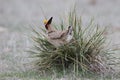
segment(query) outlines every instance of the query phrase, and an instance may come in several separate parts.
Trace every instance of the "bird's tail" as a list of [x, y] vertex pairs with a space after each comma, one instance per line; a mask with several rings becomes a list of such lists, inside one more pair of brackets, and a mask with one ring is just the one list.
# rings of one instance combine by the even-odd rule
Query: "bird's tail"
[[71, 41], [73, 37], [73, 32], [72, 34], [73, 29], [72, 26], [69, 26], [68, 28], [67, 37], [66, 41], [69, 42]]
[[68, 29], [68, 35], [72, 35], [73, 28], [71, 27], [73, 26], [69, 26]]

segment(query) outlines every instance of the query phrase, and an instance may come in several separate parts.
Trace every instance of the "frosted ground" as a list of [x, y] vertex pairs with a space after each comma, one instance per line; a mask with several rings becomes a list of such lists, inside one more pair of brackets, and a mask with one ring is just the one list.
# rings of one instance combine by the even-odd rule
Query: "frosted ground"
[[[0, 80], [41, 80], [38, 74], [34, 73], [34, 71], [31, 71], [31, 66], [26, 63], [28, 63], [32, 60], [29, 58], [29, 54], [24, 51], [28, 50], [30, 46], [31, 47], [32, 44], [30, 40], [29, 41], [30, 29], [31, 25], [33, 28], [36, 24], [36, 27], [40, 25], [42, 26], [43, 24], [42, 22], [44, 18], [43, 12], [41, 11], [41, 7], [42, 7], [47, 18], [51, 17], [52, 15], [54, 18], [54, 23], [59, 23], [59, 17], [57, 16], [62, 16], [67, 13], [75, 1], [73, 0], [0, 0]], [[105, 35], [107, 35], [107, 40], [111, 42], [110, 46], [111, 45], [117, 45], [112, 47], [120, 48], [120, 0], [97, 0], [96, 4], [95, 5], [91, 5], [90, 2], [90, 0], [78, 0], [76, 4], [79, 15], [83, 17], [82, 18], [84, 25], [92, 18], [94, 17], [96, 23], [98, 23], [102, 27], [107, 26], [108, 30]], [[117, 72], [119, 72], [120, 70], [120, 63], [114, 67]], [[119, 58], [120, 56], [119, 54], [120, 52], [116, 52], [113, 56], [117, 57]], [[119, 60], [115, 60], [119, 63], [120, 61], [120, 59], [118, 59]], [[43, 80], [47, 80], [45, 79], [43, 78]]]

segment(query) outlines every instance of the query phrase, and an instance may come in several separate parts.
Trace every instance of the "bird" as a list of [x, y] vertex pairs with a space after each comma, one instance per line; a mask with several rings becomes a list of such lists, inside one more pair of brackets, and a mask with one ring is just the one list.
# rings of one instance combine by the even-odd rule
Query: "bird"
[[47, 38], [50, 43], [56, 47], [58, 47], [67, 43], [68, 43], [72, 40], [73, 36], [73, 28], [74, 27], [70, 26], [65, 30], [57, 30], [51, 25], [53, 17], [52, 17], [48, 20], [44, 20], [44, 24], [47, 31]]

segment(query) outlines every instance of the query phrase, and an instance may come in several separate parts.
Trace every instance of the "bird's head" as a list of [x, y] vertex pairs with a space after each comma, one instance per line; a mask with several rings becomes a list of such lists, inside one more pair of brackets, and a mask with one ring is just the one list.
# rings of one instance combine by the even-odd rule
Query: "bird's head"
[[45, 20], [43, 21], [46, 29], [48, 29], [48, 26], [49, 28], [53, 18], [52, 16], [49, 20]]

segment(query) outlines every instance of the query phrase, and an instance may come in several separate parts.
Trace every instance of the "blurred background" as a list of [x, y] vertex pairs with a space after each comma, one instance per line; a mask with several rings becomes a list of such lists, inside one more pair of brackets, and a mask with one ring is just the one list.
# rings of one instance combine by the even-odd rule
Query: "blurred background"
[[[90, 18], [94, 18], [94, 21], [103, 27], [107, 27], [108, 29], [108, 31], [106, 33], [108, 41], [110, 41], [112, 45], [116, 45], [120, 44], [120, 0], [0, 0], [0, 75], [4, 73], [25, 71], [31, 66], [28, 66], [24, 65], [32, 60], [28, 58], [28, 54], [24, 51], [27, 50], [32, 45], [29, 38], [31, 37], [27, 36], [31, 33], [29, 28], [34, 27], [36, 24], [38, 27], [43, 26], [43, 19], [45, 19], [44, 15], [48, 18], [50, 18], [52, 15], [54, 18], [53, 23], [59, 23], [59, 19], [61, 15], [62, 16], [66, 15], [68, 11], [72, 8], [74, 4], [76, 5], [78, 14], [80, 16], [82, 16], [83, 23], [84, 25], [92, 19]], [[119, 70], [119, 67], [117, 67], [115, 68]], [[117, 58], [119, 55], [118, 53]]]
[[101, 24], [99, 25], [110, 25], [115, 27], [119, 27], [120, 25], [120, 8], [119, 10], [120, 1], [118, 0], [75, 0], [59, 0], [61, 1], [55, 0], [0, 0], [0, 26], [6, 28], [12, 29], [16, 28], [20, 27], [19, 28], [23, 29], [23, 26], [25, 26], [29, 24], [40, 24], [41, 20], [45, 19], [44, 18], [44, 15], [48, 18], [52, 16], [54, 17], [54, 21], [57, 22], [59, 18], [59, 16], [63, 15], [68, 12], [71, 7], [76, 3], [78, 12], [78, 14], [84, 18], [86, 20], [91, 18], [89, 17], [94, 17], [97, 22]]

